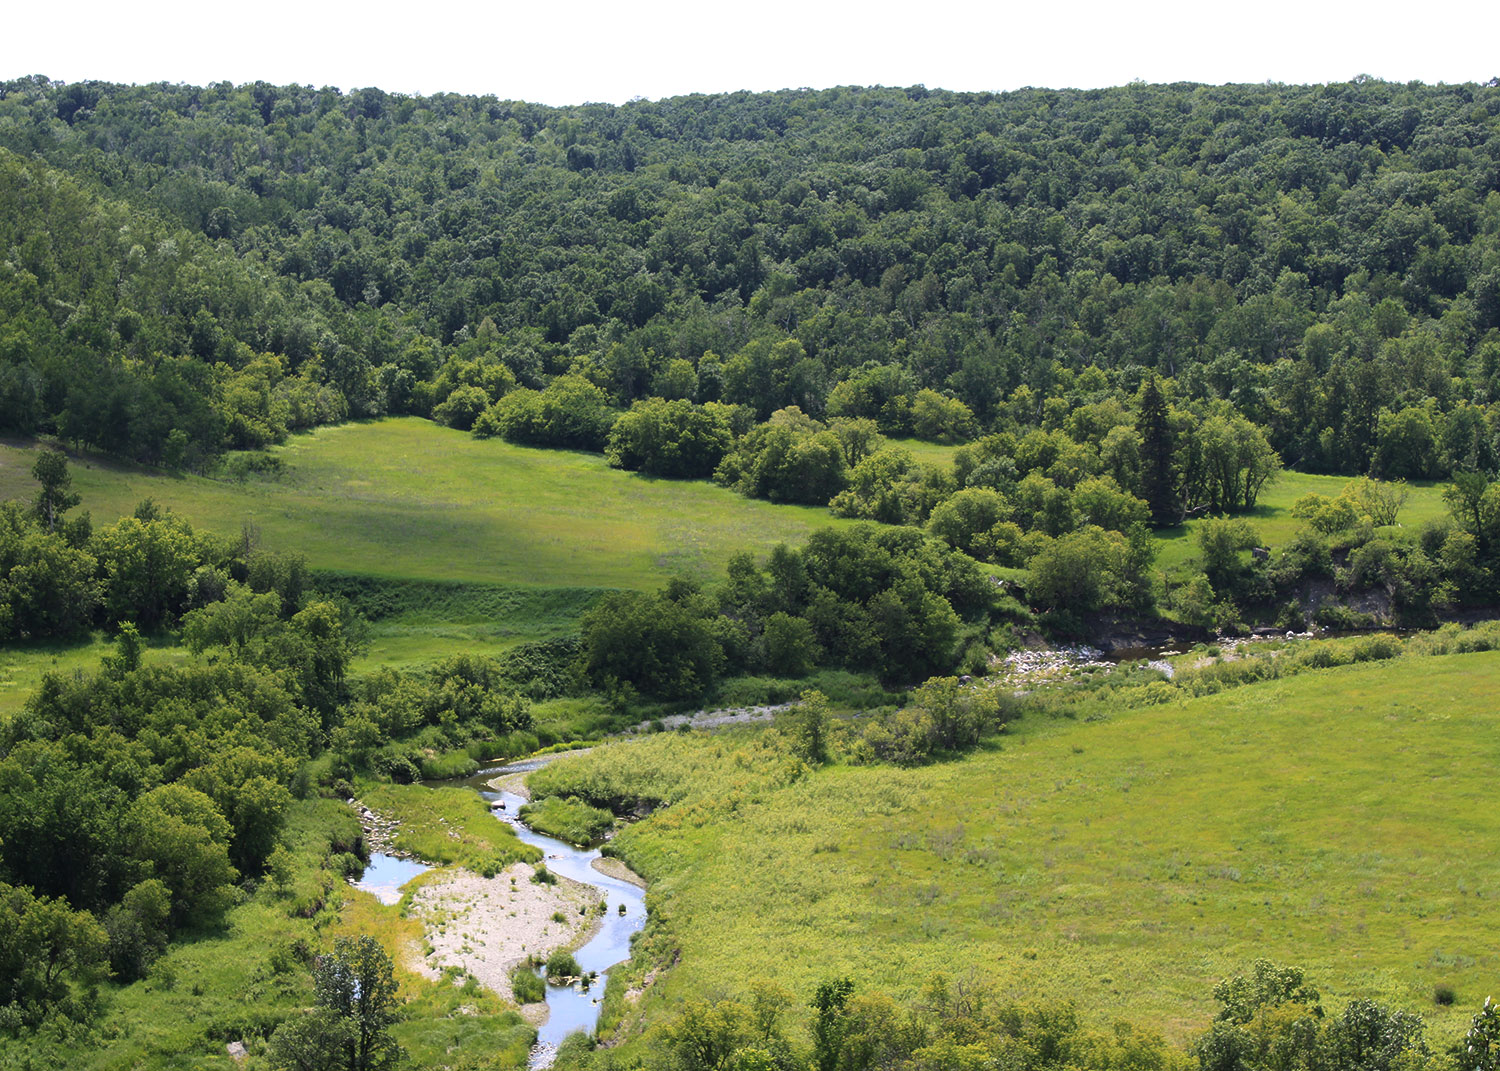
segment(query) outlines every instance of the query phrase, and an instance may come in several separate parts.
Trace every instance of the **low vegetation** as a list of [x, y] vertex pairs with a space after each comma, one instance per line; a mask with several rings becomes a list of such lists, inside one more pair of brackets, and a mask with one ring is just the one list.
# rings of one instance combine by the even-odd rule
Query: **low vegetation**
[[[1500, 832], [1481, 800], [1488, 775], [1463, 742], [1486, 736], [1500, 656], [1478, 652], [1310, 671], [1206, 697], [1131, 708], [1112, 702], [1081, 719], [1026, 715], [962, 759], [909, 767], [837, 763], [813, 770], [796, 757], [789, 733], [744, 730], [707, 736], [660, 735], [560, 760], [530, 778], [535, 794], [576, 794], [620, 813], [655, 810], [617, 835], [609, 849], [651, 880], [658, 907], [623, 985], [659, 970], [639, 1011], [612, 1001], [614, 1036], [634, 1037], [638, 1022], [735, 978], [737, 999], [749, 1000], [748, 982], [761, 977], [806, 994], [827, 977], [847, 974], [902, 1001], [915, 1000], [929, 975], [973, 968], [1003, 992], [1027, 992], [1046, 1004], [1088, 993], [1086, 1020], [1157, 1023], [1180, 1042], [1208, 1023], [1202, 993], [1257, 955], [1303, 963], [1338, 1006], [1358, 996], [1426, 1015], [1435, 1031], [1454, 1036], [1483, 997], [1492, 967], [1473, 937], [1496, 927], [1495, 896], [1479, 845]], [[835, 732], [835, 756], [857, 740], [858, 718]], [[1453, 1005], [1433, 1001], [1437, 984], [1457, 991]], [[1349, 749], [1350, 738], [1379, 740], [1377, 749]], [[1357, 935], [1361, 956], [1348, 959], [1349, 935]]]
[[547, 797], [537, 803], [524, 805], [520, 811], [520, 816], [531, 828], [579, 846], [587, 846], [600, 839], [614, 828], [614, 817], [609, 811], [591, 806], [576, 798]]
[[533, 862], [542, 858], [538, 850], [520, 841], [508, 824], [494, 820], [482, 798], [468, 790], [449, 788], [430, 789], [420, 786], [367, 782], [357, 786], [361, 802], [400, 826], [392, 847], [431, 864], [459, 866], [491, 877], [513, 861]]
[[641, 1054], [591, 1048], [581, 1036], [563, 1044], [558, 1061], [563, 1068], [596, 1071], [622, 1067], [673, 1068], [706, 1071], [719, 1067], [844, 1068], [856, 1069], [1006, 1066], [1031, 1071], [1071, 1067], [1136, 1068], [1151, 1071], [1228, 1071], [1231, 1067], [1253, 1071], [1293, 1065], [1332, 1071], [1395, 1067], [1488, 1068], [1490, 1048], [1500, 1036], [1500, 1020], [1487, 1005], [1462, 1038], [1442, 1052], [1442, 1038], [1430, 1038], [1420, 1015], [1357, 998], [1335, 1015], [1328, 1012], [1301, 969], [1256, 960], [1248, 973], [1224, 978], [1211, 991], [1220, 1008], [1211, 1026], [1182, 1049], [1168, 1043], [1160, 1034], [1120, 1020], [1107, 1030], [1092, 1026], [1074, 1005], [1014, 1001], [979, 979], [931, 975], [918, 996], [904, 1000], [862, 988], [846, 977], [824, 980], [812, 990], [804, 1008], [810, 1020], [805, 1036], [795, 1028], [801, 1001], [778, 981], [757, 980], [742, 999], [691, 1000], [651, 1031], [652, 1048]]

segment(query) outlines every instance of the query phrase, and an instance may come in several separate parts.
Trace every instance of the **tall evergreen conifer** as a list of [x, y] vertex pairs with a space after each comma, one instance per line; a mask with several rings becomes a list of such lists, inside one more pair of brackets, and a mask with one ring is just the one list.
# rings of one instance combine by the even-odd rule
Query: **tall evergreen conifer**
[[1153, 524], [1160, 526], [1172, 525], [1180, 520], [1174, 468], [1174, 438], [1168, 415], [1168, 403], [1154, 374], [1144, 385], [1137, 422], [1137, 429], [1142, 441], [1142, 493], [1150, 509]]

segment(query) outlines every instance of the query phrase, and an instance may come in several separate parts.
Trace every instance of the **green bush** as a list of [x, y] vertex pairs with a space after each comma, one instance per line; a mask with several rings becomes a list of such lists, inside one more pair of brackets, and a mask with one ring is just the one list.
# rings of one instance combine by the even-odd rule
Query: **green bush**
[[545, 981], [525, 965], [513, 968], [510, 974], [513, 997], [518, 1004], [527, 1004], [543, 1002], [546, 994]]
[[546, 974], [548, 979], [556, 979], [581, 976], [582, 972], [574, 956], [569, 951], [559, 950], [552, 953], [546, 961]]

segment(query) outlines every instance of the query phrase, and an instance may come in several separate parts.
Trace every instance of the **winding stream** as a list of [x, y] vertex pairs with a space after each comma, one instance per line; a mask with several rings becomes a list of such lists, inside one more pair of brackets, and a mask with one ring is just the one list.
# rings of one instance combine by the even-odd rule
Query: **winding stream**
[[497, 819], [511, 823], [521, 840], [542, 850], [548, 870], [597, 889], [609, 906], [596, 933], [574, 954], [582, 970], [600, 974], [589, 988], [547, 984], [546, 1001], [549, 1011], [548, 1021], [539, 1028], [538, 1042], [531, 1055], [530, 1067], [543, 1068], [551, 1065], [558, 1044], [569, 1034], [580, 1030], [592, 1032], [598, 1023], [609, 968], [630, 957], [630, 940], [646, 921], [645, 891], [634, 884], [602, 874], [591, 865], [602, 855], [598, 848], [582, 849], [532, 830], [519, 821], [518, 812], [526, 800], [515, 793], [495, 791], [488, 783], [498, 777], [538, 769], [547, 759], [533, 759], [483, 770], [468, 778], [442, 783], [472, 788], [492, 804], [503, 803], [504, 809], [491, 810]]

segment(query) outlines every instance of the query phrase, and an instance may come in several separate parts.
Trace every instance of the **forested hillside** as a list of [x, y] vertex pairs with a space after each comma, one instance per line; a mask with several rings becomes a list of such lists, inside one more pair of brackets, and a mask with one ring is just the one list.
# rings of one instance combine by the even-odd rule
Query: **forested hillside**
[[[792, 404], [810, 416], [870, 417], [886, 432], [954, 436], [1059, 423], [1079, 403], [1134, 394], [1148, 369], [1169, 380], [1174, 403], [1188, 408], [1224, 398], [1258, 426], [1289, 467], [1416, 478], [1494, 467], [1500, 307], [1500, 87], [1481, 85], [1149, 86], [989, 95], [879, 88], [740, 94], [555, 109], [485, 98], [267, 86], [63, 85], [33, 77], [0, 85], [3, 415], [7, 429], [36, 429], [154, 462], [185, 464], [346, 415], [429, 413], [464, 426], [503, 395], [571, 371], [601, 390], [601, 404], [619, 409], [648, 396], [748, 405], [759, 419]], [[603, 435], [576, 430], [552, 439], [599, 449]]]

